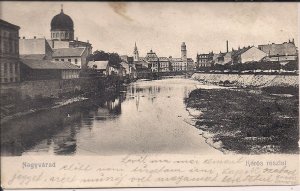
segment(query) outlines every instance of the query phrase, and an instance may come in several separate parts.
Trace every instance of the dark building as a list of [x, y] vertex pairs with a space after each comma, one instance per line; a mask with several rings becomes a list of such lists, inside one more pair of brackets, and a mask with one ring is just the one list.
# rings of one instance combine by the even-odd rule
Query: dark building
[[0, 71], [1, 83], [6, 83], [19, 82], [20, 78], [19, 57], [19, 31], [20, 27], [12, 24], [0, 19]]
[[79, 78], [79, 76], [80, 68], [74, 65], [69, 62], [63, 61], [39, 60], [35, 59], [22, 59], [21, 57], [21, 77], [22, 81], [42, 80], [61, 79], [70, 79]]
[[213, 52], [211, 52], [207, 54], [197, 54], [196, 61], [197, 59], [197, 67], [210, 67], [213, 60], [213, 54], [214, 56]]
[[73, 21], [70, 16], [69, 16], [65, 14], [64, 15], [63, 8], [61, 8], [61, 12], [55, 16], [53, 18], [51, 21], [51, 39], [54, 40], [64, 40], [69, 41], [74, 40], [74, 26]]

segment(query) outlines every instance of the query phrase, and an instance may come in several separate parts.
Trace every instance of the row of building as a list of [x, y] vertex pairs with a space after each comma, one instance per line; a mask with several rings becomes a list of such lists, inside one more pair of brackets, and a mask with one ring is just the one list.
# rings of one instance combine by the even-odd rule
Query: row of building
[[188, 71], [193, 70], [195, 66], [195, 64], [192, 58], [188, 58], [187, 55], [187, 50], [185, 42], [184, 41], [181, 45], [181, 57], [179, 58], [175, 58], [171, 56], [167, 57], [159, 57], [152, 49], [147, 53], [145, 57], [141, 57], [140, 58], [138, 49], [136, 43], [135, 44], [133, 54], [132, 56], [122, 55], [121, 58], [122, 60], [135, 68], [138, 74], [145, 73], [156, 73], [169, 72]]
[[51, 28], [51, 39], [33, 37], [31, 38], [19, 37], [19, 31], [20, 27], [0, 19], [0, 64], [1, 78], [0, 82], [3, 84], [8, 83], [13, 83], [23, 81], [59, 79], [70, 79], [79, 78], [80, 69], [91, 67], [90, 68], [103, 70], [103, 68], [107, 68], [107, 72], [103, 74], [108, 75], [115, 74], [123, 76], [128, 76], [131, 71], [135, 68], [129, 67], [128, 63], [123, 62], [118, 67], [109, 65], [107, 61], [96, 63], [88, 63], [88, 56], [92, 54], [92, 44], [88, 42], [79, 41], [78, 38], [74, 39], [74, 23], [70, 16], [66, 15], [62, 8], [60, 13], [53, 17], [50, 24]]
[[258, 47], [253, 46], [249, 46], [236, 49], [228, 50], [228, 40], [226, 43], [227, 52], [214, 53], [213, 51], [208, 53], [202, 54], [197, 54], [196, 61], [197, 67], [209, 67], [214, 64], [224, 65], [227, 64], [242, 64], [251, 62], [270, 61], [278, 62], [283, 65], [289, 62], [298, 60], [298, 51], [293, 39], [292, 41], [290, 40], [281, 44], [274, 44], [276, 43], [262, 45], [258, 45]]

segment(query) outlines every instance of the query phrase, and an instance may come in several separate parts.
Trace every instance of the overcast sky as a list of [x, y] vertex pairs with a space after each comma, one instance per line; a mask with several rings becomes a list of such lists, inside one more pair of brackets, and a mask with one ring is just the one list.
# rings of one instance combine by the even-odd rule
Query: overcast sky
[[195, 58], [197, 52], [201, 53], [205, 53], [211, 50], [217, 52], [226, 50], [226, 40], [229, 40], [229, 48], [233, 47], [263, 44], [268, 43], [281, 43], [293, 38], [298, 42], [297, 33], [298, 26], [297, 17], [297, 4], [293, 3], [173, 3], [134, 3], [136, 2], [122, 3], [86, 2], [60, 2], [0, 2], [1, 6], [1, 18], [5, 20], [21, 27], [20, 36], [33, 37], [33, 36], [50, 38], [50, 24], [51, 20], [56, 14], [60, 13], [60, 7], [62, 3], [64, 8], [64, 13], [68, 15], [73, 19], [75, 28], [75, 36], [84, 41], [89, 40], [93, 46], [93, 50], [102, 50], [122, 54], [132, 55], [135, 41], [140, 52], [140, 56], [144, 56], [151, 48], [160, 56], [167, 56], [180, 57], [180, 46], [182, 42], [186, 42], [189, 57]]

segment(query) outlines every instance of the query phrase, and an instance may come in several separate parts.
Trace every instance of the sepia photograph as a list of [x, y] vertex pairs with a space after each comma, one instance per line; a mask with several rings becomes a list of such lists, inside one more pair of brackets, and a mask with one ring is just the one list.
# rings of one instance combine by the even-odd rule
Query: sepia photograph
[[299, 11], [297, 3], [241, 3], [151, 2], [17, 1], [0, 1], [0, 30], [1, 162], [1, 187], [6, 188], [149, 187], [264, 185], [299, 185], [299, 70], [298, 61]]

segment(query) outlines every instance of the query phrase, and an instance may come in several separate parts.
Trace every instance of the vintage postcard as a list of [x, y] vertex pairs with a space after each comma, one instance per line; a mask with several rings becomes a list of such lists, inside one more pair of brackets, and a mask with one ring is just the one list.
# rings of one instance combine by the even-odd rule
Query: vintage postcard
[[233, 3], [125, 2], [19, 1], [13, 2], [1, 1], [0, 39], [1, 127], [1, 187], [5, 189], [52, 188], [91, 188], [229, 186], [282, 185], [291, 186], [299, 184], [299, 69], [298, 64], [299, 30], [298, 3]]

